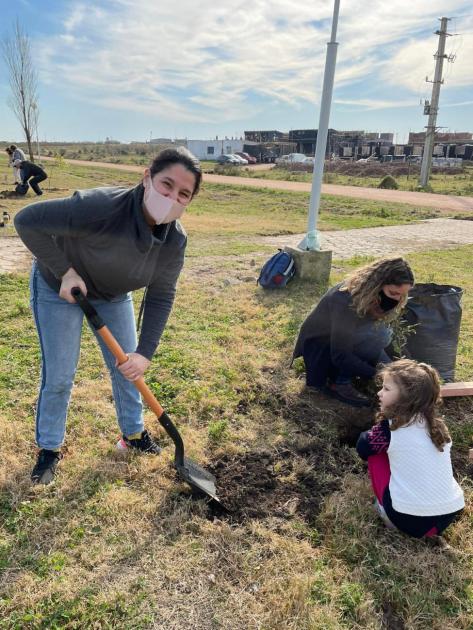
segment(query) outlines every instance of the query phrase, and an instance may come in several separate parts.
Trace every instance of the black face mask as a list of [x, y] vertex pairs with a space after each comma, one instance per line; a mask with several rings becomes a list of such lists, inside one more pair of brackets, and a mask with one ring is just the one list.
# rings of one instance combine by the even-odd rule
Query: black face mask
[[379, 305], [382, 311], [386, 312], [393, 309], [394, 308], [399, 305], [399, 301], [386, 295], [382, 289], [379, 293], [379, 296], [380, 300]]

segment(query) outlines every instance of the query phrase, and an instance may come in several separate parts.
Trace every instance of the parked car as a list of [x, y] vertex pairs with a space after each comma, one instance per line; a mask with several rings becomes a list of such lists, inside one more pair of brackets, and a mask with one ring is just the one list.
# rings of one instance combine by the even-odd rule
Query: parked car
[[237, 160], [240, 165], [247, 165], [249, 161], [242, 157], [237, 154], [230, 154]]
[[230, 154], [223, 154], [219, 156], [218, 156], [217, 160], [216, 160], [218, 164], [225, 165], [241, 165], [241, 162], [234, 155]]
[[288, 157], [288, 155], [283, 155], [275, 159], [276, 166], [277, 165], [282, 165], [286, 163], [287, 163]]
[[264, 163], [275, 163], [276, 157], [276, 155], [272, 152], [268, 152], [264, 154], [263, 154], [261, 158], [261, 161]]
[[308, 156], [301, 162], [304, 164], [314, 165], [315, 161], [315, 158], [310, 156]]
[[373, 154], [366, 158], [362, 158], [356, 161], [359, 163], [367, 163], [376, 162], [378, 161], [378, 157], [377, 156]]
[[248, 153], [244, 152], [236, 152], [235, 155], [247, 160], [248, 164], [255, 164], [257, 163], [257, 159], [253, 156], [250, 156]]
[[290, 153], [290, 154], [282, 156], [276, 160], [276, 163], [280, 165], [289, 165], [297, 163], [303, 163], [307, 158], [306, 154], [298, 153]]
[[290, 153], [288, 156], [288, 162], [291, 163], [303, 163], [307, 158], [308, 157], [304, 154], [300, 153]]

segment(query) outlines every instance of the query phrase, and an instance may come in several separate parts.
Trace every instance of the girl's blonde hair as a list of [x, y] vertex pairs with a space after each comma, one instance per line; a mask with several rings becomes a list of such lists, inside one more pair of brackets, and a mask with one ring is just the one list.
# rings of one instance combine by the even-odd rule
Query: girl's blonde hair
[[387, 418], [391, 420], [391, 430], [395, 430], [401, 427], [410, 425], [420, 416], [426, 422], [432, 441], [439, 450], [443, 452], [443, 446], [451, 441], [449, 431], [442, 418], [437, 415], [437, 408], [441, 401], [439, 376], [436, 370], [428, 364], [406, 359], [401, 359], [390, 364], [381, 369], [378, 373], [379, 380], [389, 377], [399, 386], [400, 394], [395, 403], [378, 414], [378, 421]]
[[[386, 258], [376, 261], [357, 270], [345, 280], [340, 290], [347, 290], [351, 293], [353, 307], [359, 317], [364, 317], [379, 299], [379, 295], [381, 288], [385, 285], [393, 284], [399, 286], [403, 284], [407, 284], [414, 285], [414, 275], [408, 263], [401, 257], [395, 258]], [[407, 300], [407, 296], [399, 300], [399, 305], [395, 307], [392, 311], [387, 311], [385, 317], [389, 318], [397, 316]]]

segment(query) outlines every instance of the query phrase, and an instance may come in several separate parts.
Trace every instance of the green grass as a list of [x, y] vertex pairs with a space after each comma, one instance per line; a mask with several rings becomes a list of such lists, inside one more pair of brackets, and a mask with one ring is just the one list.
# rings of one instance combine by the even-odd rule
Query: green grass
[[[161, 457], [122, 457], [115, 449], [118, 433], [107, 375], [94, 337], [85, 326], [78, 373], [69, 411], [66, 453], [55, 485], [33, 491], [28, 480], [34, 456], [34, 416], [39, 368], [39, 347], [28, 304], [27, 275], [0, 276], [0, 429], [3, 447], [0, 471], [0, 629], [167, 628], [298, 630], [379, 629], [388, 617], [391, 626], [419, 630], [470, 629], [472, 611], [471, 564], [472, 551], [471, 480], [466, 477], [466, 460], [473, 433], [473, 406], [470, 400], [446, 402], [444, 410], [455, 444], [455, 466], [468, 497], [468, 513], [446, 533], [453, 550], [447, 553], [383, 528], [370, 505], [371, 492], [364, 468], [349, 447], [340, 445], [337, 424], [350, 421], [343, 406], [327, 407], [302, 392], [302, 374], [288, 366], [297, 329], [320, 295], [316, 288], [292, 283], [282, 292], [263, 292], [253, 281], [266, 254], [255, 242], [260, 234], [304, 231], [303, 196], [207, 185], [186, 218], [190, 253], [180, 282], [175, 307], [146, 379], [181, 430], [189, 455], [207, 467], [224, 457], [229, 465], [248, 454], [267, 459], [276, 483], [247, 504], [268, 503], [260, 517], [210, 519], [204, 502], [189, 499], [186, 486], [176, 480], [172, 467], [173, 448], [166, 437]], [[456, 377], [473, 379], [473, 277], [470, 271], [473, 245], [449, 250], [413, 253], [407, 256], [419, 281], [450, 282], [465, 289]], [[320, 499], [320, 507], [306, 513], [289, 492], [313, 475], [312, 498]], [[247, 488], [245, 470], [218, 489], [237, 500]], [[362, 221], [377, 218], [363, 211], [381, 207], [347, 200], [346, 217]], [[334, 262], [331, 283], [370, 259], [361, 257]], [[71, 187], [79, 176], [87, 187], [99, 173], [82, 168], [61, 175]], [[156, 434], [157, 421], [147, 412], [147, 426]], [[306, 456], [313, 448], [318, 455], [314, 466]], [[407, 208], [401, 208], [398, 221], [409, 219]], [[111, 171], [109, 179], [129, 176]], [[142, 293], [135, 294], [137, 308]]]

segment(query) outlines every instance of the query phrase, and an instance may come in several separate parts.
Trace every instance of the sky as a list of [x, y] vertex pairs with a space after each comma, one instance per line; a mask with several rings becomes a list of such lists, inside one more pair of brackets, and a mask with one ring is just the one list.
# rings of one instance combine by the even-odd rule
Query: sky
[[[124, 142], [148, 140], [152, 137], [202, 139], [242, 136], [245, 130], [274, 129], [281, 131], [317, 128], [327, 42], [330, 38], [333, 1], [317, 0], [105, 0], [0, 0], [0, 37], [9, 36], [17, 17], [30, 39], [39, 88], [39, 139], [49, 141], [101, 141], [108, 137]], [[406, 142], [409, 131], [422, 131], [427, 123], [420, 102], [431, 97], [432, 84], [425, 81], [433, 78], [440, 16], [450, 17], [446, 51], [455, 61], [445, 63], [437, 124], [445, 131], [473, 131], [473, 5], [470, 0], [396, 0], [392, 2], [341, 0], [337, 39], [339, 45], [329, 126], [337, 129], [394, 132], [396, 142]], [[0, 140], [22, 141], [21, 127], [7, 104], [10, 91], [6, 66], [0, 58]]]

